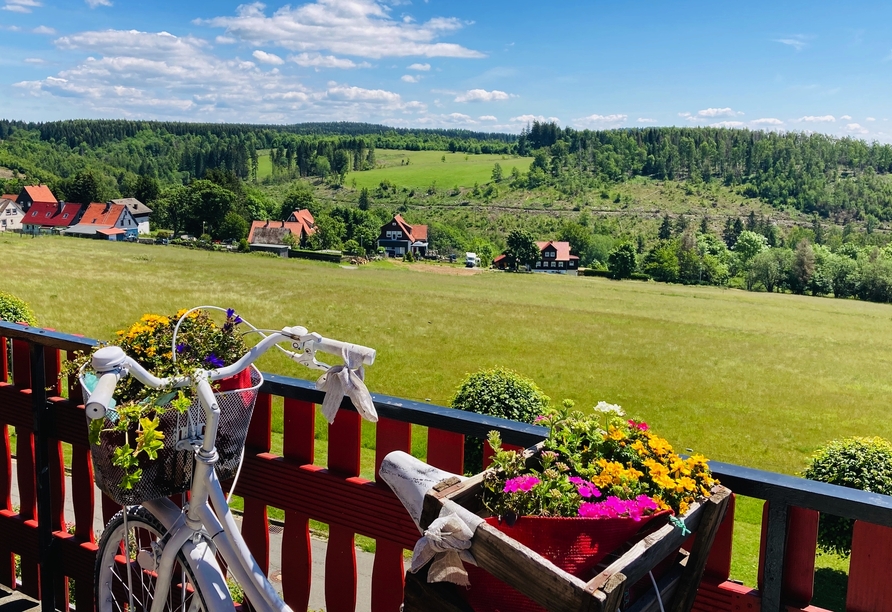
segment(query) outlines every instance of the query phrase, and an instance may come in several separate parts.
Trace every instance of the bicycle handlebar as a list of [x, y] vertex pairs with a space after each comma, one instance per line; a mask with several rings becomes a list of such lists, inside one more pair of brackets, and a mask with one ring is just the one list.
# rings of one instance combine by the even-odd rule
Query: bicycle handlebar
[[[360, 358], [363, 364], [372, 365], [377, 352], [372, 348], [327, 338], [315, 333], [308, 333], [306, 328], [295, 326], [270, 334], [253, 347], [235, 363], [222, 368], [199, 371], [206, 375], [207, 380], [215, 381], [235, 375], [251, 365], [262, 354], [275, 345], [286, 340], [293, 341], [293, 348], [301, 350], [301, 355], [290, 354], [294, 360], [309, 367], [327, 367], [317, 362], [313, 356], [316, 350], [347, 358], [352, 355]], [[143, 384], [151, 388], [184, 387], [192, 384], [193, 376], [181, 376], [161, 379], [153, 375], [134, 360], [126, 355], [120, 347], [111, 346], [98, 349], [90, 362], [100, 378], [84, 407], [89, 419], [99, 419], [105, 416], [117, 383], [123, 377], [132, 374]]]

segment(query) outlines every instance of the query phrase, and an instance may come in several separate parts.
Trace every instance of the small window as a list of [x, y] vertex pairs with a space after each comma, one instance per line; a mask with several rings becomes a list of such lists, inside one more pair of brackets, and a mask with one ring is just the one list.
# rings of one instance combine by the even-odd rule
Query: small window
[[564, 266], [564, 262], [558, 262], [558, 266], [559, 268], [563, 268]]
[[541, 261], [537, 261], [536, 264], [536, 268], [540, 268], [541, 266], [542, 261], [541, 263]]
[[63, 219], [67, 219], [69, 215], [70, 214], [67, 213], [63, 214]]
[[2, 226], [5, 227], [7, 223], [5, 219], [3, 219], [2, 222]]
[[32, 212], [32, 216], [35, 217], [36, 217], [38, 213], [36, 210]]
[[47, 217], [45, 218], [49, 218], [51, 216], [51, 212], [47, 212], [45, 216]]

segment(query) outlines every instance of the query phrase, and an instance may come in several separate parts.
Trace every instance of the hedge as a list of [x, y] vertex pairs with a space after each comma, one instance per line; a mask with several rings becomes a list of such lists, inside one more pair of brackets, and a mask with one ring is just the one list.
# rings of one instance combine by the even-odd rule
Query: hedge
[[331, 262], [336, 263], [340, 263], [342, 259], [342, 255], [338, 253], [332, 253], [295, 249], [290, 249], [289, 253], [289, 257], [294, 258], [299, 258]]
[[[608, 270], [585, 269], [581, 271], [583, 276], [588, 276], [608, 278], [612, 279], [615, 278], [612, 272]], [[652, 279], [649, 275], [643, 273], [633, 272], [628, 280], [648, 281]]]

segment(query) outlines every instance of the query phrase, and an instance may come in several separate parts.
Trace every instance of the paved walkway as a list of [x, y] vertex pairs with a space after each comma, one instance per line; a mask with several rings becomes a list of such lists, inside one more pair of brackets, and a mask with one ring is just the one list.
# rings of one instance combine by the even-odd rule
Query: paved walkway
[[[313, 573], [309, 605], [310, 610], [325, 610], [324, 587], [324, 567], [327, 541], [317, 537], [311, 537], [312, 547]], [[357, 570], [357, 612], [371, 612], [370, 600], [372, 567], [374, 555], [356, 548]], [[282, 589], [281, 576], [281, 559], [282, 529], [281, 525], [270, 524], [270, 569], [269, 578], [281, 594]], [[24, 612], [34, 603], [17, 593], [4, 596], [3, 587], [0, 587], [0, 612]], [[96, 499], [93, 528], [98, 540], [104, 526], [101, 514], [100, 492], [98, 487], [95, 491]], [[66, 478], [66, 489], [65, 512], [67, 518], [72, 519], [74, 514], [71, 498], [70, 478]], [[19, 498], [15, 467], [13, 467], [12, 504], [19, 505]], [[236, 521], [240, 524], [240, 517], [236, 515]]]

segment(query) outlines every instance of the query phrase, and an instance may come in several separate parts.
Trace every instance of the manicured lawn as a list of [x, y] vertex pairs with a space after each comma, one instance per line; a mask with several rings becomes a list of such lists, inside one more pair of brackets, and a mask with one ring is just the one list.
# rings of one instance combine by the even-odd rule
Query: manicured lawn
[[485, 154], [477, 155], [436, 151], [413, 151], [376, 149], [376, 162], [386, 167], [359, 172], [351, 172], [347, 175], [345, 185], [352, 186], [355, 179], [357, 188], [367, 187], [372, 188], [377, 187], [383, 180], [388, 180], [400, 187], [407, 187], [417, 189], [426, 189], [435, 184], [438, 189], [450, 189], [457, 186], [471, 188], [476, 183], [483, 185], [491, 181], [492, 171], [495, 163], [500, 163], [505, 177], [510, 175], [512, 167], [517, 167], [518, 171], [526, 172], [529, 168], [532, 158]]
[[[169, 313], [186, 306], [211, 303], [233, 308], [256, 325], [266, 327], [300, 324], [326, 335], [375, 347], [379, 358], [366, 374], [373, 391], [444, 405], [466, 373], [502, 364], [534, 379], [554, 401], [572, 397], [582, 409], [604, 400], [620, 404], [632, 415], [642, 417], [680, 449], [693, 449], [714, 459], [788, 473], [799, 473], [809, 455], [827, 440], [852, 435], [892, 436], [888, 410], [892, 307], [864, 302], [586, 278], [488, 273], [462, 277], [428, 271], [396, 262], [350, 270], [332, 264], [184, 250], [180, 248], [69, 239], [0, 236], [0, 254], [20, 272], [3, 274], [0, 288], [29, 301], [44, 326], [105, 339], [146, 312]], [[758, 502], [740, 502], [734, 577], [753, 585], [761, 511]], [[309, 378], [317, 375], [271, 354], [260, 364], [262, 369]], [[364, 431], [364, 446], [374, 448], [372, 427]], [[416, 432], [415, 452], [423, 454], [423, 432]], [[833, 576], [841, 561], [823, 558]], [[327, 429], [319, 426], [320, 443]]]

